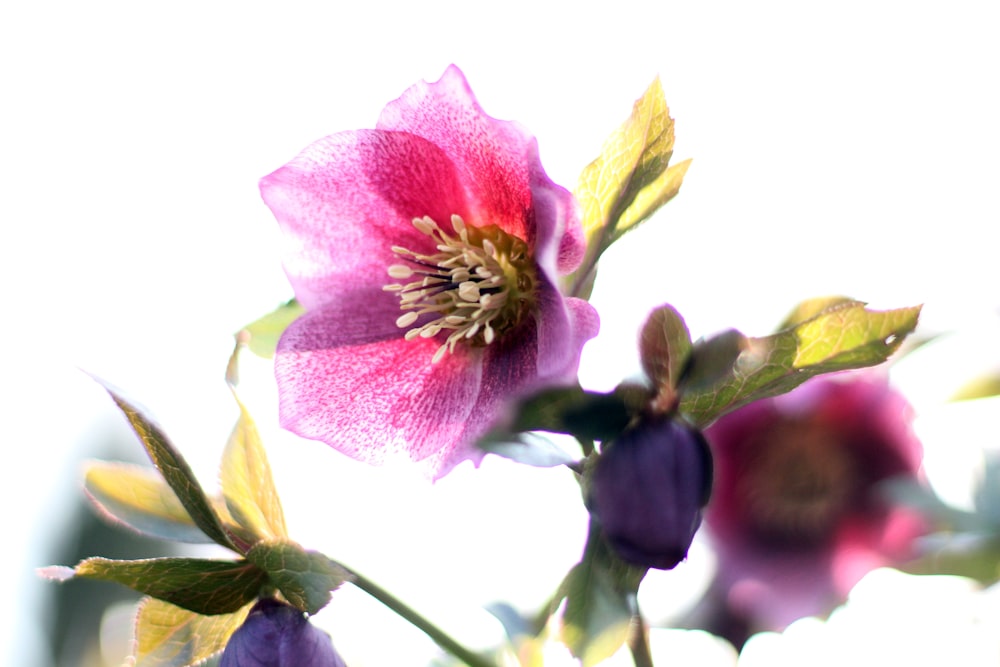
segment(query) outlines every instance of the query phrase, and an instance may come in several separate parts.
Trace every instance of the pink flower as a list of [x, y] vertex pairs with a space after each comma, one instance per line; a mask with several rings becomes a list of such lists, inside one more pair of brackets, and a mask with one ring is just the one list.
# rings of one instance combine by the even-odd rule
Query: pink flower
[[589, 303], [560, 294], [557, 277], [573, 270], [582, 259], [584, 244], [577, 205], [570, 192], [550, 181], [541, 166], [535, 139], [517, 124], [485, 116], [460, 71], [452, 65], [436, 83], [419, 82], [383, 110], [375, 129], [337, 133], [313, 144], [289, 163], [261, 181], [261, 192], [287, 238], [284, 266], [296, 296], [308, 311], [283, 334], [275, 358], [281, 425], [303, 437], [320, 440], [354, 458], [374, 463], [401, 457], [420, 462], [429, 475], [439, 477], [463, 460], [478, 462], [482, 455], [473, 447], [516, 394], [546, 384], [571, 382], [575, 377], [583, 344], [597, 333], [598, 317]]
[[[912, 430], [913, 410], [880, 373], [864, 372], [815, 379], [785, 395], [752, 403], [721, 418], [705, 432], [714, 455], [716, 478], [705, 521], [719, 558], [715, 591], [729, 619], [722, 625], [742, 626], [744, 632], [781, 629], [799, 617], [828, 613], [868, 571], [912, 557], [913, 540], [925, 530], [922, 519], [909, 509], [891, 505], [879, 487], [880, 482], [895, 477], [919, 478], [923, 447]], [[722, 634], [732, 634], [721, 628], [711, 628]]]

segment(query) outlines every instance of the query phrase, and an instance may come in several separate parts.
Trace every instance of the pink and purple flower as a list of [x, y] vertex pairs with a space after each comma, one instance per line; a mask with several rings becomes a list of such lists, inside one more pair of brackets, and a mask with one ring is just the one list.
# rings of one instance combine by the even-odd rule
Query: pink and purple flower
[[384, 109], [374, 129], [343, 132], [318, 141], [260, 183], [263, 197], [277, 219], [287, 240], [284, 266], [297, 298], [307, 311], [282, 335], [275, 358], [281, 424], [300, 436], [325, 442], [349, 456], [376, 464], [399, 457], [419, 461], [430, 476], [439, 477], [462, 461], [482, 458], [472, 443], [489, 429], [511, 398], [537, 387], [574, 381], [583, 344], [597, 333], [597, 313], [583, 300], [562, 296], [558, 276], [571, 272], [582, 259], [585, 242], [573, 194], [549, 180], [540, 163], [536, 140], [516, 123], [492, 119], [481, 110], [462, 73], [452, 65], [436, 83], [419, 82]]
[[743, 626], [744, 632], [781, 629], [796, 618], [829, 612], [868, 571], [912, 557], [914, 541], [927, 527], [915, 511], [888, 502], [881, 483], [892, 478], [921, 478], [922, 446], [912, 430], [913, 410], [901, 394], [890, 387], [883, 373], [865, 371], [815, 379], [785, 395], [755, 402], [720, 418], [705, 433], [714, 455], [716, 475], [713, 495], [706, 514], [706, 525], [719, 557], [718, 572], [714, 593], [726, 610], [729, 625]]

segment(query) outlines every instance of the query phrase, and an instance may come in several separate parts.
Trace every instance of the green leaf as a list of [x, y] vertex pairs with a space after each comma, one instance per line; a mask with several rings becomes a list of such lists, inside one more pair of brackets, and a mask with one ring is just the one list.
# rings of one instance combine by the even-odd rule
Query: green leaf
[[886, 311], [867, 310], [862, 303], [850, 301], [824, 310], [820, 314], [770, 336], [746, 339], [746, 346], [726, 373], [713, 386], [687, 389], [682, 398], [681, 411], [698, 426], [704, 427], [718, 417], [749, 402], [787, 392], [814, 376], [825, 373], [870, 366], [884, 362], [915, 328], [920, 312], [920, 306]]
[[241, 413], [224, 452], [220, 473], [222, 492], [228, 509], [235, 522], [253, 536], [253, 542], [263, 539], [282, 538], [287, 537], [287, 530], [280, 500], [274, 484], [270, 467], [256, 426], [245, 406], [234, 393]]
[[582, 207], [584, 228], [588, 240], [610, 224], [614, 224], [631, 204], [642, 189], [653, 182], [667, 169], [674, 142], [674, 127], [658, 77], [635, 103], [630, 118], [609, 137], [602, 149], [601, 155], [585, 168], [581, 175], [577, 190], [577, 196]]
[[247, 561], [231, 561], [188, 558], [160, 558], [128, 561], [99, 558], [89, 558], [77, 565], [73, 573], [78, 577], [119, 583], [139, 592], [200, 614], [212, 615], [234, 612], [257, 597], [263, 585], [267, 583], [267, 573]]
[[201, 664], [224, 649], [230, 637], [243, 623], [253, 602], [232, 613], [204, 616], [153, 598], [146, 598], [139, 604], [134, 631], [135, 639], [135, 667], [191, 667]]
[[647, 376], [661, 395], [666, 389], [672, 396], [679, 383], [682, 373], [687, 364], [692, 347], [689, 331], [681, 315], [670, 305], [664, 304], [653, 311], [648, 317], [640, 332], [639, 349], [642, 366]]
[[603, 538], [598, 527], [592, 521], [583, 560], [571, 569], [560, 588], [556, 602], [566, 600], [562, 621], [561, 639], [585, 667], [598, 664], [619, 649], [627, 639], [632, 616], [637, 612], [634, 599], [646, 570], [626, 564], [616, 557]]
[[553, 442], [538, 433], [527, 432], [525, 433], [503, 433], [488, 435], [477, 443], [482, 450], [517, 462], [537, 467], [552, 467], [577, 463], [580, 456], [573, 456]]
[[736, 329], [730, 329], [705, 339], [700, 339], [694, 343], [683, 379], [683, 392], [687, 393], [708, 388], [725, 379], [728, 375], [739, 357], [747, 347], [749, 339]]
[[249, 334], [248, 347], [255, 354], [264, 358], [269, 358], [273, 357], [278, 341], [286, 328], [302, 314], [305, 310], [296, 299], [291, 299], [274, 310], [244, 327], [242, 331]]
[[806, 300], [797, 305], [785, 318], [778, 328], [779, 331], [791, 328], [798, 324], [818, 316], [828, 310], [847, 305], [865, 305], [861, 302], [845, 296], [835, 295], [824, 297], [818, 297]]
[[961, 401], [992, 397], [1000, 395], [1000, 371], [994, 371], [994, 372], [981, 375], [967, 382], [954, 394], [950, 397], [949, 401]]
[[256, 543], [247, 554], [247, 559], [268, 574], [272, 583], [279, 589], [289, 603], [309, 614], [314, 614], [329, 602], [332, 591], [351, 578], [347, 572], [321, 553], [304, 549], [296, 543], [285, 540], [272, 540]]
[[637, 391], [642, 394], [641, 399], [649, 399], [649, 389], [633, 387], [617, 389], [611, 393], [585, 391], [579, 387], [563, 387], [544, 390], [525, 399], [519, 404], [507, 431], [513, 432], [526, 431], [544, 431], [570, 434], [582, 439], [603, 440], [617, 436], [628, 424], [634, 412], [633, 404]]
[[661, 174], [650, 184], [638, 193], [635, 199], [623, 213], [617, 222], [615, 239], [646, 221], [654, 213], [678, 194], [684, 178], [692, 160], [688, 159], [671, 166]]
[[193, 473], [190, 467], [159, 427], [155, 423], [108, 386], [95, 378], [105, 388], [122, 411], [142, 443], [153, 463], [176, 495], [179, 501], [193, 521], [207, 536], [218, 544], [238, 552], [242, 549], [234, 541], [231, 534], [225, 530], [220, 519]]
[[124, 525], [140, 533], [167, 540], [196, 543], [212, 542], [195, 524], [174, 493], [154, 468], [129, 464], [94, 461], [87, 464], [84, 477], [84, 490], [88, 497], [102, 515], [113, 521]]

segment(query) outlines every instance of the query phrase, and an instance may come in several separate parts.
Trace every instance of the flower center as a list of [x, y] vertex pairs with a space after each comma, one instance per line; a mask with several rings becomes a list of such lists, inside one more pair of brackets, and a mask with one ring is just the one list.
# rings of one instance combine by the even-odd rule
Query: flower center
[[855, 497], [857, 486], [857, 470], [851, 454], [824, 425], [790, 422], [773, 427], [766, 435], [766, 441], [756, 442], [756, 456], [743, 476], [741, 493], [749, 520], [754, 530], [763, 541], [777, 543], [783, 546], [808, 548], [822, 543], [831, 537], [836, 525]]
[[388, 284], [382, 289], [398, 293], [403, 314], [395, 321], [399, 328], [406, 329], [405, 338], [411, 340], [417, 337], [431, 338], [444, 331], [449, 333], [432, 360], [438, 361], [461, 341], [477, 346], [488, 346], [499, 336], [516, 327], [534, 304], [537, 277], [528, 246], [524, 241], [508, 234], [495, 225], [483, 227], [467, 226], [460, 216], [451, 215], [452, 234], [446, 233], [431, 217], [415, 218], [413, 224], [415, 228], [432, 239], [437, 253], [423, 254], [398, 246], [391, 249], [408, 263], [388, 266], [388, 275], [400, 282], [411, 278], [411, 282]]

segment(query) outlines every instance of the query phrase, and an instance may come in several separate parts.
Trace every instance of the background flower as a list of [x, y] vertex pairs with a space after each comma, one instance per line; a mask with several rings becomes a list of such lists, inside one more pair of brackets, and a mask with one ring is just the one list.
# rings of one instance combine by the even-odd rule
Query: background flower
[[884, 374], [867, 371], [814, 379], [786, 395], [753, 403], [718, 419], [706, 432], [716, 462], [716, 481], [705, 522], [718, 553], [718, 573], [713, 587], [710, 626], [739, 645], [750, 631], [782, 628], [799, 617], [828, 612], [868, 570], [911, 556], [912, 540], [925, 529], [921, 518], [908, 509], [890, 505], [880, 491], [880, 482], [898, 476], [919, 477], [923, 449], [912, 429], [913, 412], [906, 400], [889, 386]]
[[569, 382], [575, 377], [583, 343], [597, 333], [597, 314], [586, 302], [561, 296], [556, 277], [575, 268], [583, 253], [582, 232], [573, 195], [550, 181], [540, 165], [535, 139], [516, 124], [485, 116], [459, 70], [452, 65], [436, 83], [418, 83], [385, 108], [375, 129], [345, 132], [322, 139], [261, 182], [262, 195], [287, 236], [285, 267], [296, 296], [308, 311], [282, 335], [275, 361], [282, 425], [302, 436], [323, 441], [353, 457], [375, 463], [401, 455], [420, 462], [431, 476], [441, 476], [463, 459], [478, 460], [483, 455], [471, 446], [514, 394], [540, 384]]

